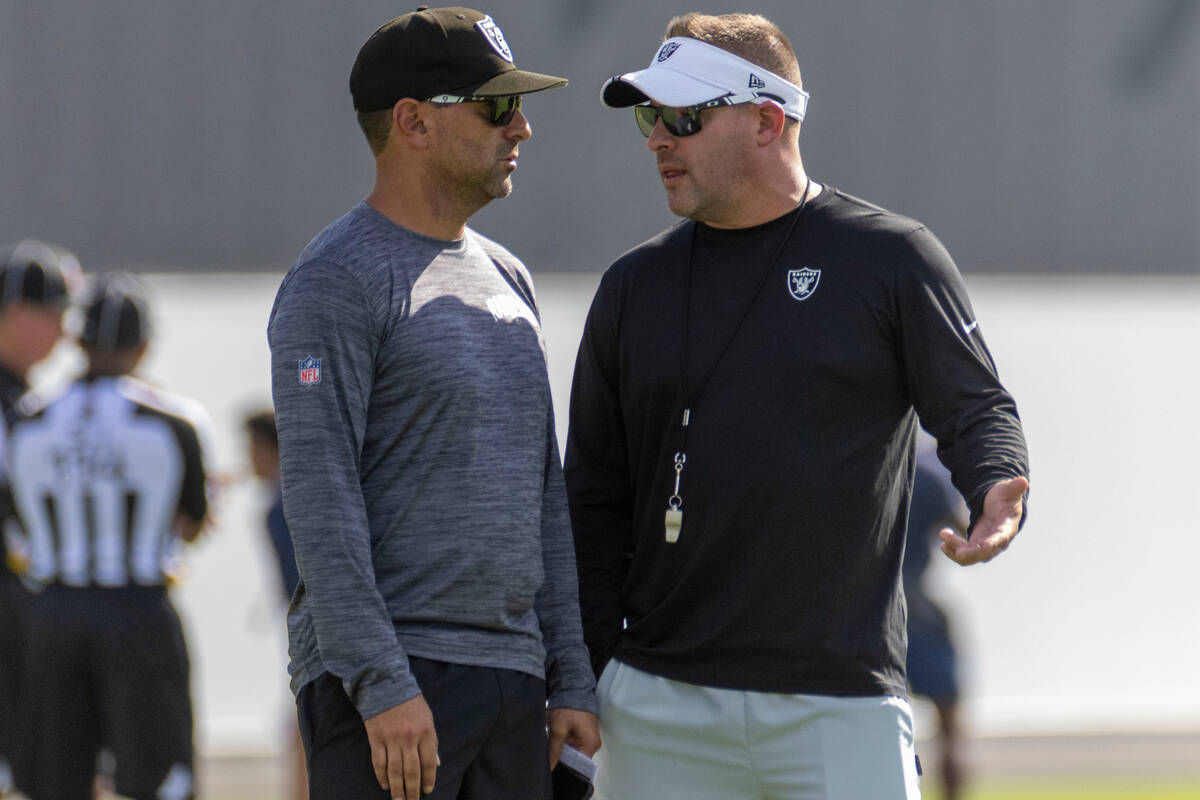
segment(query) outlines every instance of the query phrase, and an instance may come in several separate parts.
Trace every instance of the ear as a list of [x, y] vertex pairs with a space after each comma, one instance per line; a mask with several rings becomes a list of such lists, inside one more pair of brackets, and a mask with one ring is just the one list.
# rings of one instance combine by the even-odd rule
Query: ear
[[759, 146], [769, 145], [781, 136], [786, 120], [786, 116], [781, 106], [773, 101], [768, 101], [755, 106], [758, 124], [757, 139]]
[[421, 149], [428, 147], [430, 131], [427, 121], [428, 106], [412, 98], [404, 98], [396, 102], [392, 109], [392, 134], [403, 138], [408, 142], [410, 147]]

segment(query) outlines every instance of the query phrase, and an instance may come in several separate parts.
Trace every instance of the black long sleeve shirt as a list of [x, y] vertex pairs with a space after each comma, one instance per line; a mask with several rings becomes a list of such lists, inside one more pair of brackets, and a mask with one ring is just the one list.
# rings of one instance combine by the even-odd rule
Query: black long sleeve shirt
[[[976, 518], [987, 491], [996, 481], [1028, 474], [1026, 449], [1014, 401], [1001, 385], [959, 274], [944, 247], [924, 226], [827, 187], [806, 208], [755, 228], [723, 231], [685, 221], [621, 257], [604, 275], [588, 316], [576, 363], [566, 464], [586, 638], [597, 670], [612, 656], [651, 673], [696, 684], [748, 690], [846, 695], [905, 694], [905, 609], [900, 575], [918, 419], [939, 440], [939, 454]], [[680, 489], [684, 522], [678, 542], [666, 542], [663, 517], [674, 488], [674, 455], [682, 446], [685, 373], [691, 410]], [[686, 370], [684, 360], [685, 297], [689, 297]], [[779, 250], [796, 213], [795, 229]]]

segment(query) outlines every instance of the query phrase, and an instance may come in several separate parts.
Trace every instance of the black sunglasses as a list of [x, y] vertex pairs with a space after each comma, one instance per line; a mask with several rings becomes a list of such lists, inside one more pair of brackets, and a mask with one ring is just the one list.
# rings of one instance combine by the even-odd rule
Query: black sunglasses
[[522, 106], [522, 95], [491, 97], [461, 96], [446, 94], [442, 94], [429, 98], [428, 102], [439, 104], [452, 104], [468, 102], [485, 102], [490, 104], [489, 113], [489, 120], [494, 125], [503, 127], [509, 125], [516, 113]]
[[648, 105], [639, 105], [634, 107], [635, 119], [642, 134], [649, 138], [657, 121], [661, 119], [666, 130], [675, 137], [685, 137], [698, 133], [701, 129], [701, 112], [707, 109], [756, 101], [759, 97], [766, 97], [758, 93], [746, 93], [725, 96], [704, 103], [687, 107], [660, 107]]

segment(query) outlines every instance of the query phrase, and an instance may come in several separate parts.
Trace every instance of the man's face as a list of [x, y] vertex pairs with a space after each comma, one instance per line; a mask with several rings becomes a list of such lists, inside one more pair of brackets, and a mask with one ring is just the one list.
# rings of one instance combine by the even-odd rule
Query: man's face
[[9, 367], [22, 376], [35, 364], [49, 355], [62, 335], [63, 310], [57, 307], [19, 302], [10, 305], [0, 312], [0, 335], [11, 345], [6, 349], [11, 352], [16, 362]]
[[441, 183], [440, 189], [473, 208], [480, 208], [492, 200], [508, 196], [513, 191], [512, 174], [517, 166], [518, 145], [533, 135], [528, 121], [521, 111], [517, 110], [508, 125], [494, 125], [490, 119], [490, 104], [483, 102], [465, 102], [441, 107], [435, 117], [438, 136], [437, 152], [434, 157], [434, 175]]
[[666, 190], [669, 208], [676, 215], [720, 226], [736, 212], [744, 186], [747, 161], [753, 145], [753, 123], [746, 112], [753, 113], [751, 106], [737, 105], [707, 109], [701, 112], [702, 130], [689, 136], [679, 137], [667, 131], [661, 120], [657, 121], [647, 141], [648, 148], [655, 154], [660, 177]]

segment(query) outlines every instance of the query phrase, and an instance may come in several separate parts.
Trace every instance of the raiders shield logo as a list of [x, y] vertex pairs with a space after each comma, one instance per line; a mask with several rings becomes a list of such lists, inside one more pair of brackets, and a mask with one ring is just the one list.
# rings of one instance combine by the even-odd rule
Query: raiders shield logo
[[513, 55], [507, 43], [501, 30], [495, 23], [490, 16], [486, 16], [476, 23], [476, 27], [481, 31], [498, 54], [505, 60], [511, 63], [513, 62]]
[[663, 62], [670, 58], [681, 45], [677, 42], [668, 42], [661, 48], [656, 57], [656, 62]]
[[809, 298], [816, 291], [822, 270], [805, 267], [788, 271], [787, 280], [789, 293], [796, 301], [803, 301]]

